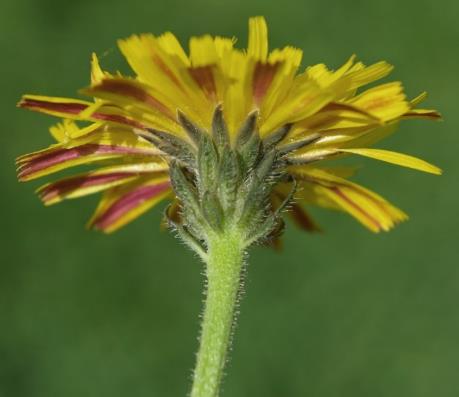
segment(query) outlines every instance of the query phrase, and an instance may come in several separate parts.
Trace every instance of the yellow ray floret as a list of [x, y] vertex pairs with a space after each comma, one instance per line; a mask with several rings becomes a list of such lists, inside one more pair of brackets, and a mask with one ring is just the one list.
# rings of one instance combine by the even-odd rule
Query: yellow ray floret
[[139, 179], [131, 183], [113, 188], [105, 192], [94, 214], [87, 225], [93, 227], [107, 233], [112, 233], [138, 217], [160, 202], [171, 194], [171, 189], [168, 176], [152, 176]]
[[407, 215], [402, 211], [392, 205], [380, 196], [373, 192], [357, 184], [351, 182], [334, 174], [329, 170], [307, 167], [292, 169], [292, 173], [298, 177], [302, 182], [303, 192], [300, 192], [300, 198], [314, 204], [325, 207], [340, 209], [348, 213], [373, 232], [386, 231], [390, 230], [394, 225], [407, 219]]
[[416, 157], [396, 152], [386, 150], [378, 149], [363, 149], [356, 148], [352, 149], [340, 149], [341, 152], [356, 154], [367, 157], [383, 161], [397, 165], [422, 171], [433, 174], [440, 175], [442, 172], [440, 168], [425, 161]]
[[268, 34], [267, 25], [265, 19], [261, 17], [257, 17], [249, 19], [249, 33], [247, 54], [251, 57], [258, 61], [265, 62], [267, 58], [268, 52]]

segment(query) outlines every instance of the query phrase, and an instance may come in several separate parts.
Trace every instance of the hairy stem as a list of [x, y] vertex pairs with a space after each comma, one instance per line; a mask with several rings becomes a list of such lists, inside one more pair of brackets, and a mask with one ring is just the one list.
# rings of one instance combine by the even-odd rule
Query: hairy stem
[[241, 280], [241, 275], [244, 259], [244, 248], [242, 239], [237, 230], [227, 232], [214, 235], [209, 241], [208, 257], [206, 262], [207, 294], [201, 332], [200, 344], [194, 376], [191, 397], [217, 397], [218, 395], [229, 348], [236, 307]]

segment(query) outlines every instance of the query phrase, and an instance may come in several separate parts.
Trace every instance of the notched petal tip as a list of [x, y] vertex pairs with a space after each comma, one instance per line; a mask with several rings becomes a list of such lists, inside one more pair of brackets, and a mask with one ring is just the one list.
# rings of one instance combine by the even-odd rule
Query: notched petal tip
[[25, 106], [25, 104], [26, 100], [24, 96], [22, 96], [20, 100], [16, 103], [16, 107], [20, 108], [24, 108]]
[[39, 101], [44, 98], [49, 98], [40, 95], [32, 94], [24, 94], [17, 103], [16, 106], [22, 108], [28, 108], [35, 105], [37, 101]]

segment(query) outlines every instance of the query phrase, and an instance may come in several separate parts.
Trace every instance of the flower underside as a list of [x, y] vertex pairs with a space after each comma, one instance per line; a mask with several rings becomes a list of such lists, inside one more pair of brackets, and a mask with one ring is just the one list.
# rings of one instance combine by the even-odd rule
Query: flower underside
[[302, 52], [292, 46], [268, 52], [267, 29], [264, 18], [256, 17], [249, 20], [249, 40], [247, 50], [235, 49], [235, 39], [206, 36], [191, 38], [187, 55], [173, 34], [166, 33], [158, 37], [146, 34], [119, 41], [120, 49], [135, 73], [135, 78], [103, 72], [95, 55], [92, 60], [91, 83], [82, 93], [94, 97], [93, 101], [31, 95], [25, 95], [18, 106], [63, 118], [62, 122], [49, 130], [57, 142], [48, 148], [17, 158], [20, 181], [27, 181], [72, 167], [88, 164], [101, 166], [95, 170], [46, 184], [37, 190], [45, 205], [102, 191], [102, 200], [89, 223], [91, 227], [107, 232], [115, 231], [165, 199], [173, 199], [166, 215], [182, 236], [194, 249], [204, 251], [206, 235], [229, 225], [242, 228], [247, 232], [246, 241], [248, 245], [275, 235], [282, 227], [281, 210], [288, 204], [288, 213], [299, 226], [310, 231], [319, 230], [306, 211], [305, 206], [312, 204], [347, 212], [372, 231], [388, 230], [407, 216], [378, 195], [348, 180], [352, 173], [350, 168], [323, 166], [323, 161], [354, 154], [436, 174], [441, 173], [437, 167], [415, 157], [380, 149], [368, 148], [393, 132], [401, 120], [412, 118], [439, 119], [437, 111], [415, 108], [425, 97], [425, 93], [408, 102], [400, 82], [390, 82], [364, 90], [363, 86], [385, 77], [393, 68], [384, 61], [366, 67], [353, 56], [334, 72], [321, 63], [300, 71]]
[[[219, 105], [214, 112], [211, 137], [180, 113], [179, 118], [194, 144], [188, 146], [184, 141], [163, 132], [151, 130], [147, 138], [151, 140], [173, 159], [170, 163], [170, 176], [172, 185], [180, 203], [180, 214], [173, 210], [178, 208], [171, 205], [166, 212], [167, 221], [176, 229], [183, 240], [202, 256], [205, 256], [209, 241], [215, 234], [234, 229], [241, 238], [245, 247], [257, 242], [276, 237], [284, 226], [279, 212], [290, 202], [295, 190], [295, 182], [286, 169], [288, 161], [288, 153], [294, 150], [291, 144], [276, 147], [288, 133], [290, 126], [281, 127], [277, 132], [262, 140], [256, 126], [257, 112], [251, 113], [241, 127], [234, 145], [230, 144], [229, 133], [223, 115], [222, 109]], [[279, 184], [293, 184], [292, 190], [279, 206], [272, 202], [275, 187]], [[302, 142], [301, 146], [305, 146], [313, 140]]]

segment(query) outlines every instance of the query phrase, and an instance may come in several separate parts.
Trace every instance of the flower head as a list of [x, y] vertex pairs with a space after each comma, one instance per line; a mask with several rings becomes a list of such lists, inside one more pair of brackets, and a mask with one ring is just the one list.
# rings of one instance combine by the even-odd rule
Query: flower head
[[257, 17], [249, 19], [249, 37], [247, 50], [235, 49], [235, 39], [206, 36], [190, 38], [188, 55], [172, 33], [134, 35], [117, 43], [136, 76], [127, 77], [102, 70], [95, 54], [92, 59], [91, 85], [80, 92], [94, 99], [89, 101], [66, 98], [25, 95], [18, 106], [63, 118], [50, 132], [57, 142], [48, 148], [17, 158], [19, 179], [26, 181], [83, 164], [96, 165], [98, 169], [46, 184], [37, 190], [45, 205], [102, 191], [101, 201], [89, 223], [91, 227], [107, 232], [115, 231], [166, 198], [174, 200], [167, 213], [170, 220], [193, 240], [201, 240], [198, 223], [213, 224], [214, 229], [229, 216], [239, 222], [248, 222], [256, 227], [247, 238], [254, 240], [273, 233], [281, 226], [280, 211], [287, 203], [295, 223], [308, 230], [318, 229], [305, 210], [305, 205], [314, 204], [347, 212], [372, 231], [387, 230], [407, 218], [405, 214], [378, 195], [348, 180], [351, 169], [324, 165], [323, 161], [353, 155], [363, 156], [435, 174], [441, 173], [438, 168], [422, 160], [407, 155], [369, 147], [393, 132], [401, 120], [412, 118], [439, 119], [437, 111], [415, 108], [426, 97], [425, 92], [411, 101], [407, 100], [400, 82], [385, 83], [367, 89], [363, 87], [388, 75], [393, 67], [384, 61], [367, 66], [352, 57], [334, 72], [322, 64], [300, 69], [302, 51], [289, 46], [269, 52], [265, 18]]

